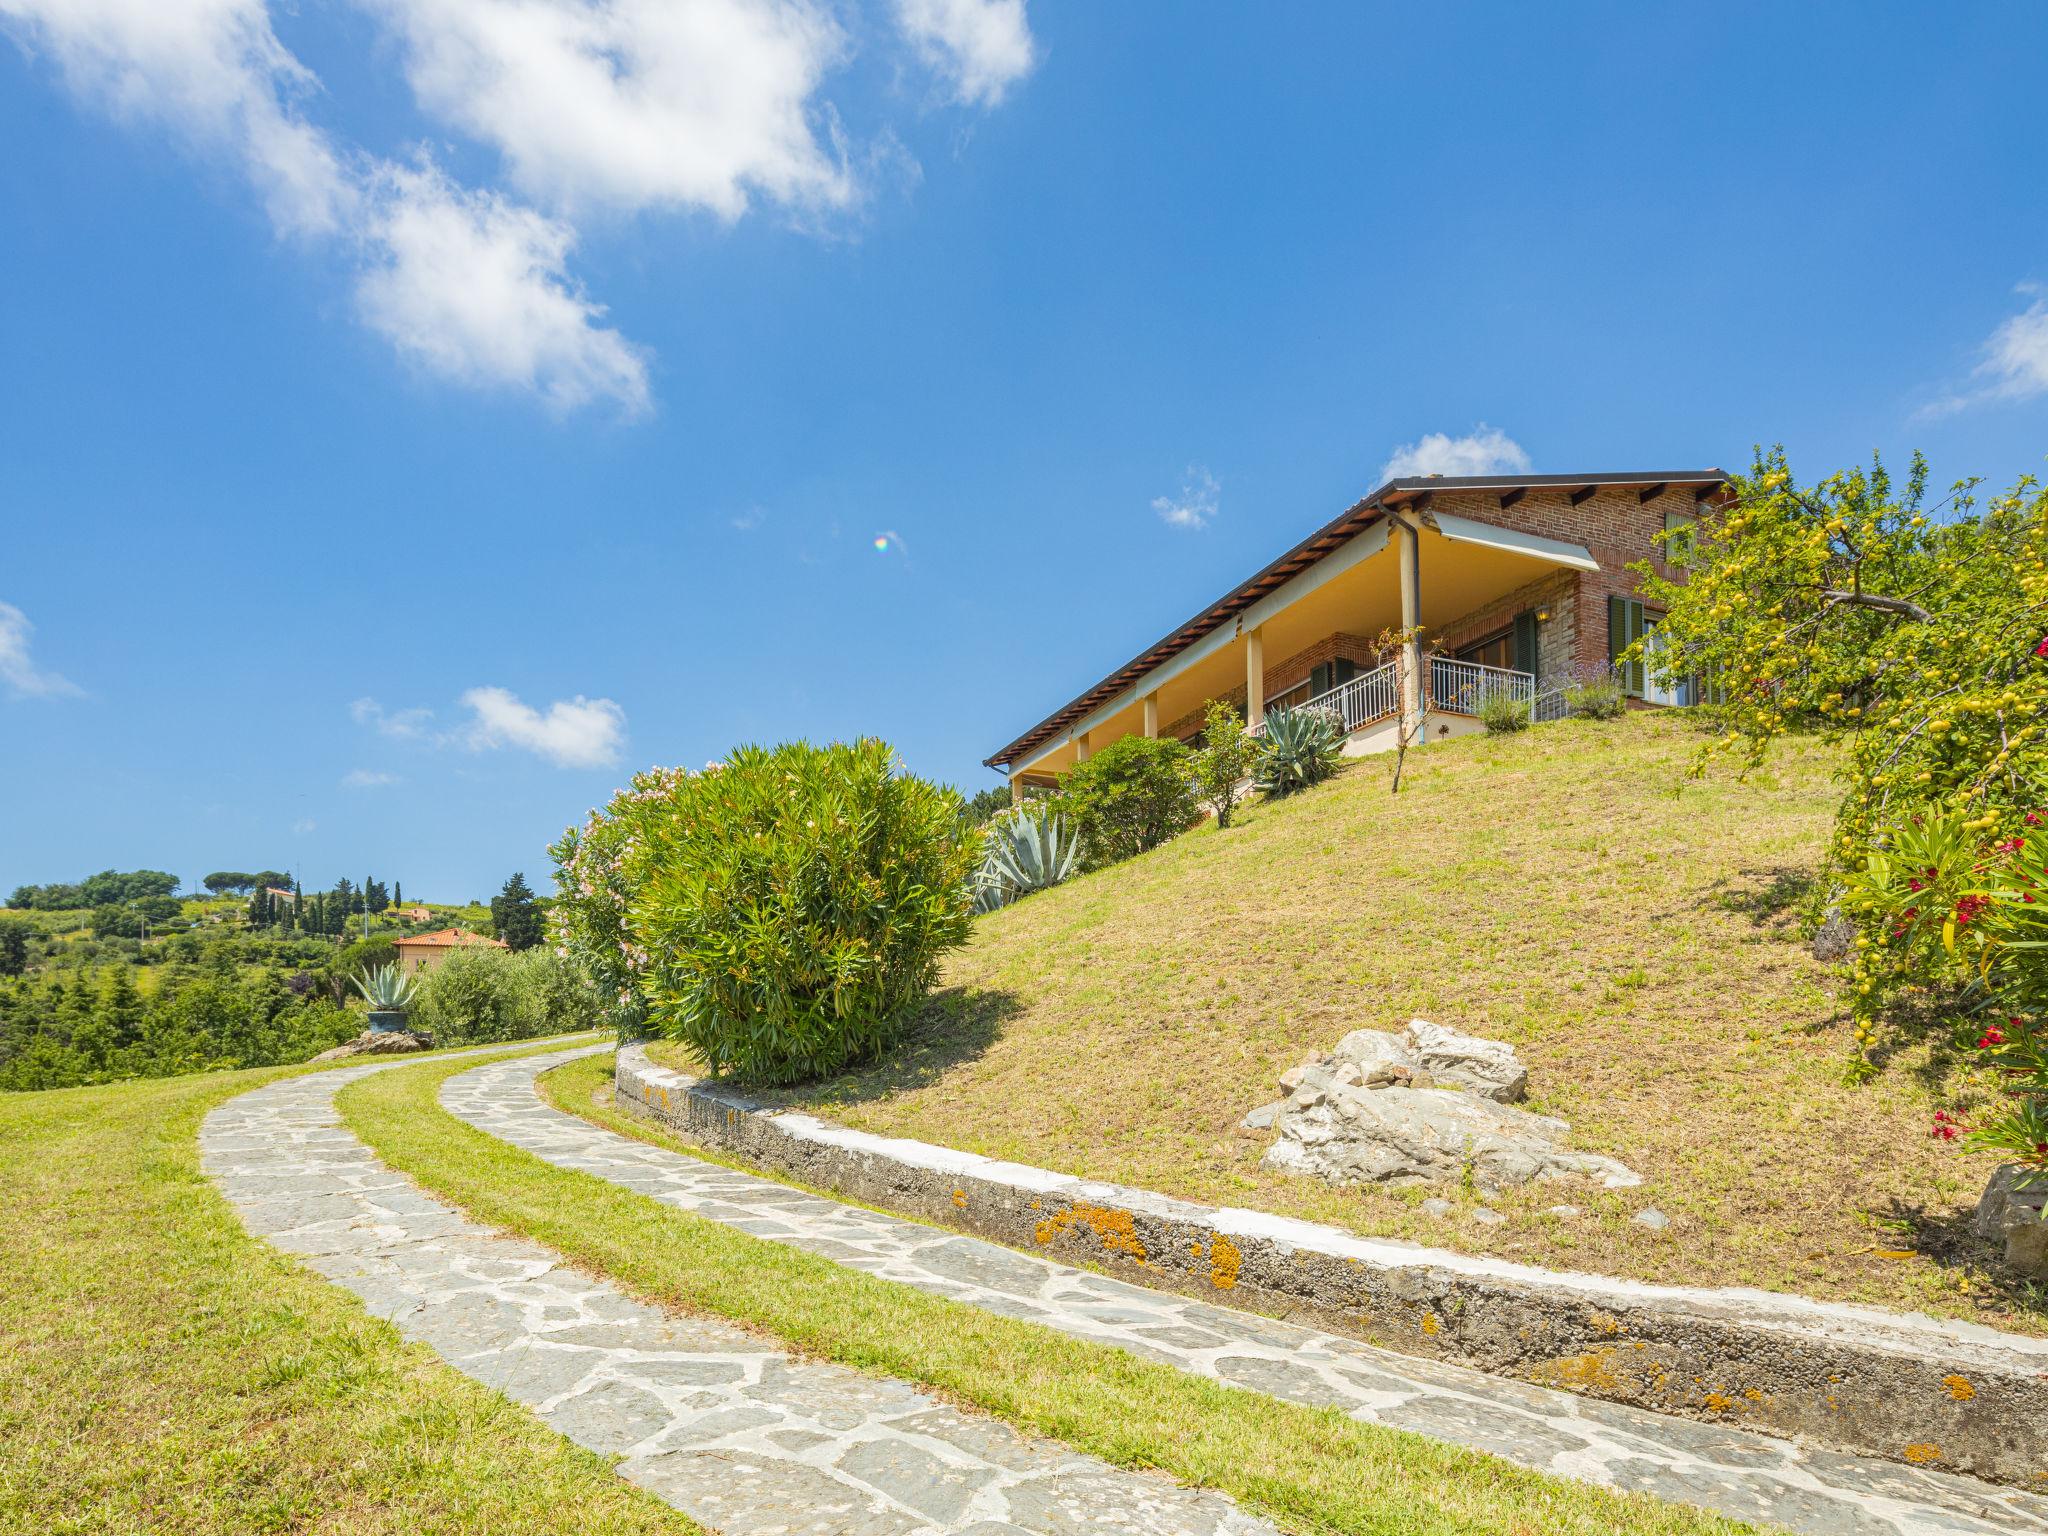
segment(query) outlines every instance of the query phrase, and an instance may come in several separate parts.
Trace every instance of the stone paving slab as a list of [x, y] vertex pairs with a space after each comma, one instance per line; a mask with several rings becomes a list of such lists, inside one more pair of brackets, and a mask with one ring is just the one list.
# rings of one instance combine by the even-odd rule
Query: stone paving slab
[[[1219, 1493], [1182, 1488], [1163, 1475], [1119, 1469], [993, 1420], [966, 1415], [904, 1383], [788, 1356], [763, 1337], [715, 1320], [670, 1315], [568, 1266], [551, 1249], [477, 1225], [388, 1169], [341, 1123], [332, 1098], [344, 1084], [406, 1063], [389, 1060], [273, 1082], [215, 1108], [201, 1127], [201, 1164], [252, 1231], [355, 1295], [409, 1339], [428, 1344], [458, 1369], [528, 1407], [569, 1440], [620, 1460], [619, 1472], [711, 1529], [768, 1536], [1072, 1536], [1113, 1531], [1142, 1536], [1280, 1536]], [[531, 1073], [509, 1080], [532, 1100]], [[583, 1051], [541, 1057], [551, 1065]]]
[[589, 1172], [675, 1206], [904, 1284], [1257, 1391], [1482, 1450], [1543, 1471], [1664, 1497], [1817, 1536], [1958, 1536], [1989, 1532], [2048, 1533], [2048, 1498], [1955, 1475], [1801, 1446], [1757, 1433], [1663, 1415], [1374, 1348], [1346, 1337], [1129, 1284], [988, 1242], [853, 1206], [613, 1133], [544, 1103], [533, 1084], [537, 1074], [591, 1049], [482, 1065], [447, 1079], [440, 1100], [458, 1119], [559, 1166]]

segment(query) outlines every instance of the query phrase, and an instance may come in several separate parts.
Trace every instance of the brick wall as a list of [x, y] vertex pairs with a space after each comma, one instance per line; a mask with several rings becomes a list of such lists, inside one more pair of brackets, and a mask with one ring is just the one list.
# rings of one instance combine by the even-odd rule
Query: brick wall
[[1425, 637], [1429, 647], [1449, 654], [1511, 626], [1516, 615], [1527, 610], [1548, 611], [1550, 618], [1538, 624], [1538, 677], [1546, 680], [1563, 676], [1573, 669], [1579, 629], [1578, 598], [1580, 572], [1566, 569], [1550, 572], [1462, 617]]
[[1600, 490], [1575, 508], [1570, 501], [1570, 487], [1531, 490], [1510, 508], [1500, 508], [1498, 495], [1489, 492], [1445, 491], [1433, 498], [1432, 509], [1585, 546], [1602, 569], [1596, 572], [1576, 573], [1577, 599], [1570, 665], [1574, 668], [1601, 668], [1607, 664], [1606, 608], [1609, 595], [1635, 596], [1639, 579], [1627, 566], [1648, 559], [1662, 576], [1677, 574], [1662, 564], [1657, 537], [1663, 533], [1667, 511], [1690, 516], [1697, 505], [1690, 489], [1668, 491], [1644, 503], [1632, 489]]

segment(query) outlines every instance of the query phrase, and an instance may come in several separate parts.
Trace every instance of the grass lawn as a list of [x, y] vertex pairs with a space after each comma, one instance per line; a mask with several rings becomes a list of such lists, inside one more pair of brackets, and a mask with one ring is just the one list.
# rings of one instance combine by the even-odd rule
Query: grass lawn
[[[1442, 1533], [1702, 1533], [1743, 1531], [1739, 1524], [1637, 1495], [1622, 1495], [1529, 1472], [1503, 1461], [1196, 1378], [1120, 1351], [935, 1297], [673, 1208], [584, 1172], [560, 1169], [467, 1126], [438, 1107], [439, 1084], [467, 1063], [446, 1063], [382, 1073], [344, 1089], [340, 1100], [347, 1122], [389, 1163], [482, 1222], [527, 1235], [655, 1304], [733, 1319], [817, 1357], [917, 1383], [1118, 1464], [1159, 1467], [1188, 1483], [1218, 1488], [1301, 1532]], [[600, 1123], [658, 1143], [666, 1138], [596, 1101], [609, 1084], [609, 1061], [593, 1057], [551, 1073], [550, 1092]]]
[[572, 1530], [618, 1536], [685, 1536], [698, 1528], [658, 1500], [621, 1482], [608, 1465], [367, 1315], [355, 1299], [251, 1238], [199, 1172], [195, 1136], [204, 1113], [224, 1098], [300, 1069], [282, 1068], [0, 1096], [0, 1503], [0, 1532], [65, 1534], [318, 1532], [325, 1536], [502, 1535]]
[[[792, 1097], [843, 1123], [1206, 1201], [1252, 1206], [1378, 1234], [1653, 1281], [1746, 1285], [1958, 1315], [2034, 1332], [2048, 1331], [2048, 1296], [1995, 1280], [1966, 1225], [1990, 1165], [1926, 1136], [1932, 1108], [1972, 1091], [1954, 1060], [1923, 1045], [1899, 1051], [1862, 1087], [1844, 1080], [1851, 1039], [1835, 973], [1808, 956], [1792, 909], [1808, 884], [1839, 793], [1820, 745], [1793, 740], [1747, 785], [1726, 767], [1697, 782], [1684, 777], [1700, 738], [1684, 718], [1659, 714], [1445, 742], [1411, 756], [1402, 795], [1389, 796], [1390, 760], [1362, 759], [1328, 787], [1250, 812], [1226, 833], [1208, 825], [1150, 854], [981, 918], [906, 1050], [884, 1066]], [[1607, 1194], [1578, 1181], [1536, 1185], [1493, 1201], [1507, 1224], [1482, 1227], [1458, 1191], [1337, 1189], [1258, 1166], [1270, 1136], [1236, 1128], [1285, 1068], [1359, 1027], [1396, 1028], [1412, 1015], [1515, 1042], [1531, 1070], [1532, 1106], [1572, 1121], [1577, 1145], [1621, 1158], [1647, 1178], [1642, 1189]], [[1428, 1193], [1449, 1193], [1462, 1210], [1437, 1220], [1417, 1209]], [[1673, 1219], [1663, 1234], [1626, 1219], [1651, 1204]], [[1545, 1214], [1561, 1202], [1583, 1209], [1576, 1219]]]

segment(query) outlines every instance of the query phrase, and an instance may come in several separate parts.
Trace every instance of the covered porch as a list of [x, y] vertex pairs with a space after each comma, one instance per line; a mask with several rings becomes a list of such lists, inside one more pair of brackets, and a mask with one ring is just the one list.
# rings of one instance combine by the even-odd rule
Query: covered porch
[[1197, 737], [1210, 701], [1230, 702], [1256, 731], [1271, 708], [1328, 708], [1342, 720], [1353, 755], [1481, 729], [1477, 713], [1488, 696], [1504, 695], [1544, 713], [1540, 679], [1569, 671], [1580, 574], [1600, 569], [1585, 547], [1432, 509], [1426, 493], [1402, 509], [1389, 509], [1305, 568], [1282, 573], [1236, 613], [1072, 722], [1011, 769], [1013, 787], [1048, 784], [1102, 747], [1126, 735]]

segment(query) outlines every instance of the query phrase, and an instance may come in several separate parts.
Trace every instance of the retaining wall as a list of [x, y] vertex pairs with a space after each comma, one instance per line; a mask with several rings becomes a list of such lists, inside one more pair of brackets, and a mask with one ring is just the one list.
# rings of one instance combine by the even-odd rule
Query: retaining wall
[[639, 1045], [618, 1051], [618, 1102], [690, 1138], [818, 1188], [1134, 1281], [1326, 1327], [1405, 1354], [1430, 1357], [1663, 1412], [1730, 1424], [1843, 1450], [2048, 1490], [2048, 1342], [1968, 1324], [1743, 1289], [1678, 1288], [1548, 1270], [1392, 1240], [1360, 1238], [1330, 1227], [1248, 1210], [1207, 1206], [917, 1142], [851, 1131], [801, 1113], [775, 1109], [651, 1063]]

